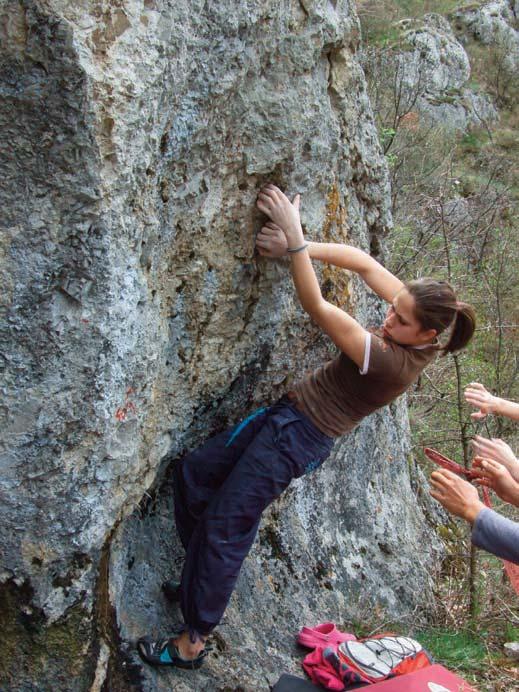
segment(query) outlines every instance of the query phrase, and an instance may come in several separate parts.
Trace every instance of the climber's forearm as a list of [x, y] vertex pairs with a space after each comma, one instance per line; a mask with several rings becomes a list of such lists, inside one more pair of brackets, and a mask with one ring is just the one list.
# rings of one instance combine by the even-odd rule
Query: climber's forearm
[[312, 264], [308, 251], [306, 250], [290, 255], [291, 271], [297, 294], [303, 308], [320, 328], [332, 339], [339, 349], [347, 355], [361, 368], [365, 357], [365, 353], [367, 333], [353, 317], [323, 298]]
[[308, 250], [311, 258], [320, 261], [358, 273], [368, 286], [381, 297], [388, 302], [392, 302], [396, 294], [403, 286], [402, 282], [367, 253], [357, 248], [348, 245], [335, 243], [322, 243], [310, 242]]
[[304, 251], [291, 256], [291, 273], [298, 298], [304, 310], [311, 316], [318, 310], [323, 300], [321, 290], [308, 253]]
[[369, 262], [372, 258], [365, 252], [355, 247], [345, 244], [333, 243], [309, 242], [309, 253], [311, 258], [360, 273], [368, 269]]

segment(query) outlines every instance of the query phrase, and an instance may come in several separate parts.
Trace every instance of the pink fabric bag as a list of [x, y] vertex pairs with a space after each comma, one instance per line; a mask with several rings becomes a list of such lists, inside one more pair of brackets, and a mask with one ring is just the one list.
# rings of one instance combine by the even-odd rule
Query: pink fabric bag
[[338, 692], [342, 692], [345, 688], [344, 684], [331, 664], [326, 661], [322, 655], [324, 649], [318, 646], [314, 651], [308, 654], [303, 661], [302, 665], [306, 673], [313, 682], [329, 690], [334, 690]]
[[313, 682], [327, 689], [339, 692], [345, 689], [344, 683], [332, 665], [323, 656], [324, 649], [330, 647], [336, 651], [340, 643], [351, 640], [357, 640], [354, 634], [340, 632], [333, 623], [325, 623], [312, 627], [303, 627], [299, 633], [297, 639], [298, 643], [307, 648], [315, 649], [306, 656], [302, 664], [305, 671]]

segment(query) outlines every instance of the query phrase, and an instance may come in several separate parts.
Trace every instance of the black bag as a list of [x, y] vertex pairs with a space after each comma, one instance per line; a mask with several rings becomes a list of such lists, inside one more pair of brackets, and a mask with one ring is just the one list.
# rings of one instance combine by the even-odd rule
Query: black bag
[[[290, 674], [283, 674], [272, 688], [272, 692], [309, 692], [317, 690], [323, 690], [323, 687], [315, 685], [309, 681]], [[366, 683], [360, 683], [346, 688], [348, 691], [352, 690], [356, 690], [366, 686]]]
[[271, 692], [314, 692], [323, 688], [316, 686], [312, 683], [304, 679], [288, 674], [283, 674], [273, 687]]

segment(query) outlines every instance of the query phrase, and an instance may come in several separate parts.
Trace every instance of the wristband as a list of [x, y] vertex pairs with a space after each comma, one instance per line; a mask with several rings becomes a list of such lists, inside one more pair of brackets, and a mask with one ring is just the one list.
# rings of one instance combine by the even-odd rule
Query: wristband
[[308, 243], [304, 243], [303, 245], [297, 248], [292, 248], [294, 249], [287, 248], [287, 253], [292, 254], [298, 253], [308, 248]]

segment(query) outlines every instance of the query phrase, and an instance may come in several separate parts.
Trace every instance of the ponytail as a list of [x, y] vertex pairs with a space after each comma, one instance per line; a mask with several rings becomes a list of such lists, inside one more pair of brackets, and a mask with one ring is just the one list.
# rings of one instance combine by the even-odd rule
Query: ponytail
[[438, 335], [450, 327], [452, 328], [447, 344], [441, 347], [443, 355], [457, 351], [465, 347], [470, 341], [474, 333], [476, 325], [475, 312], [471, 305], [458, 301], [452, 287], [446, 281], [438, 281], [428, 278], [410, 281], [404, 285], [415, 300], [415, 316], [424, 330], [435, 329]]
[[469, 343], [475, 331], [476, 325], [476, 318], [474, 308], [469, 304], [461, 302], [457, 302], [456, 309], [456, 314], [450, 337], [447, 343], [443, 348], [444, 355], [447, 353], [452, 353], [462, 349]]

